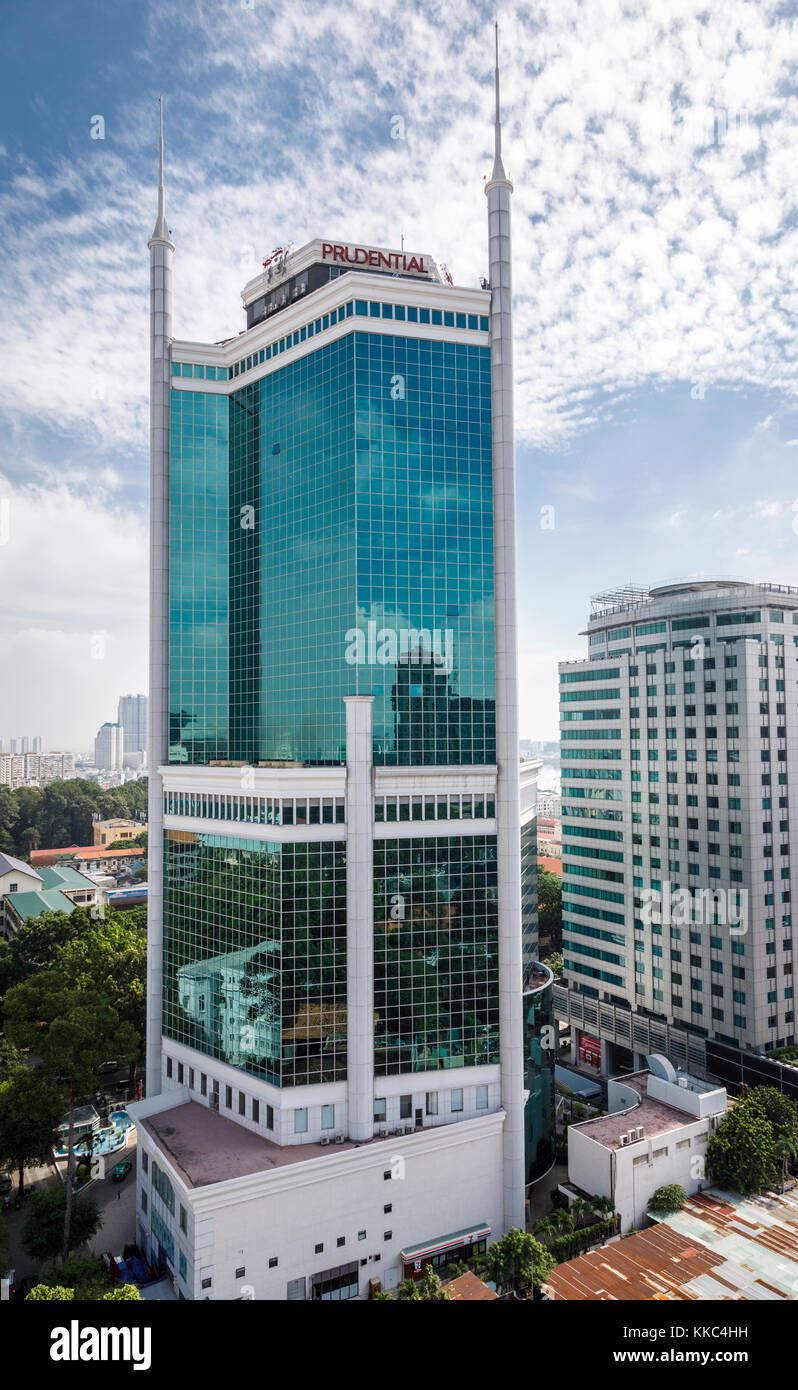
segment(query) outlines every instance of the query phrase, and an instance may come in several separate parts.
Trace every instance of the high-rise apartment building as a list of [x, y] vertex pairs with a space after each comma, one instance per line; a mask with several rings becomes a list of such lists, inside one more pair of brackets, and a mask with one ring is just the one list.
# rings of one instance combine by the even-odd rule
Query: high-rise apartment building
[[123, 755], [123, 729], [121, 724], [117, 723], [106, 722], [100, 728], [95, 738], [94, 757], [96, 767], [101, 770], [108, 771], [117, 771], [122, 767]]
[[152, 239], [150, 850], [147, 1100], [134, 1107], [139, 1129], [138, 1236], [149, 1257], [169, 1269], [186, 1298], [343, 1299], [447, 1263], [524, 1221], [525, 1148], [538, 1168], [545, 1155], [551, 1091], [535, 1028], [551, 978], [536, 968], [534, 795], [538, 763], [525, 767], [525, 939], [522, 957], [521, 822], [517, 719], [509, 183], [501, 163], [497, 71], [496, 161], [487, 185], [491, 290], [455, 288], [426, 254], [315, 240], [291, 256], [276, 252], [243, 291], [248, 328], [228, 343], [203, 345], [172, 339], [172, 245], [163, 210], [163, 140], [158, 218]]
[[148, 703], [147, 696], [143, 694], [131, 694], [119, 696], [117, 722], [123, 727], [123, 755], [134, 754], [147, 749], [147, 711]]
[[666, 1051], [679, 1063], [701, 1064], [701, 1039], [757, 1050], [796, 1040], [790, 852], [798, 816], [798, 589], [776, 584], [691, 580], [648, 590], [626, 588], [595, 597], [587, 630], [588, 660], [560, 664], [563, 878], [563, 948], [567, 992], [558, 989], [558, 1013], [570, 1019], [581, 1062], [612, 1071], [619, 1059], [614, 1046], [633, 1052]]

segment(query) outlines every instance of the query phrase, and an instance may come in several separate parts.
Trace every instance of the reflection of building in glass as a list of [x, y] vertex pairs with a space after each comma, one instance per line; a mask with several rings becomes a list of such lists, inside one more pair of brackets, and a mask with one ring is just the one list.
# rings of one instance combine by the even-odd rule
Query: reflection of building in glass
[[344, 848], [340, 842], [282, 844], [206, 834], [195, 836], [190, 861], [180, 832], [169, 830], [166, 841], [167, 894], [164, 1008], [164, 1027], [176, 1041], [281, 1087], [343, 1079], [346, 1066], [346, 874]]

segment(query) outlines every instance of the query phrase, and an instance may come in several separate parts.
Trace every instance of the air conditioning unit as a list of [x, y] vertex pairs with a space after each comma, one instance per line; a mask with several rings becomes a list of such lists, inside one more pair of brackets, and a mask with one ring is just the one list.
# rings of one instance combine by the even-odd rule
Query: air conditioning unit
[[345, 1136], [342, 1134], [340, 1134], [335, 1136], [334, 1143], [339, 1146], [345, 1142]]
[[329, 1136], [322, 1136], [319, 1141], [320, 1145], [324, 1146], [328, 1146], [331, 1142]]
[[678, 1084], [681, 1088], [685, 1089], [689, 1089], [689, 1078], [685, 1077], [678, 1077]]
[[624, 1133], [620, 1135], [619, 1141], [621, 1146], [627, 1146], [630, 1142], [630, 1137], [629, 1133]]
[[644, 1126], [638, 1126], [634, 1132], [636, 1140], [641, 1140], [644, 1136]]

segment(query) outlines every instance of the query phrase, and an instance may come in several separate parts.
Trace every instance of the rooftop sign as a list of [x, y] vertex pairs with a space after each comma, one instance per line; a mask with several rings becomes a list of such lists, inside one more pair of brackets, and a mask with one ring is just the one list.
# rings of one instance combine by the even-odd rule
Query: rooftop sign
[[402, 273], [429, 276], [431, 272], [431, 267], [424, 256], [397, 251], [353, 245], [323, 242], [321, 247], [322, 259], [326, 262], [343, 265], [367, 267], [382, 271], [392, 271]]

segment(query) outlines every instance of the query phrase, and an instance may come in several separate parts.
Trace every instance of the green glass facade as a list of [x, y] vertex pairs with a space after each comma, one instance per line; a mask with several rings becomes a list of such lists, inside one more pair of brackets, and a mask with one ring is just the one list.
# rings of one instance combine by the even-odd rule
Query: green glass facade
[[[374, 694], [374, 756], [376, 764], [483, 764], [495, 761], [490, 386], [488, 347], [353, 331], [227, 397], [173, 389], [171, 423], [170, 761], [196, 764], [219, 760], [325, 764], [345, 762], [344, 694]], [[353, 653], [351, 633], [363, 633], [362, 652]], [[395, 633], [395, 650], [382, 639]]]
[[376, 841], [374, 845], [374, 879], [375, 1075], [384, 1075], [495, 1063], [499, 1061], [497, 891], [496, 836], [475, 836]]
[[[492, 482], [489, 347], [355, 330], [227, 395], [173, 388], [171, 401], [170, 762], [339, 766], [346, 760], [344, 695], [373, 694], [373, 756], [376, 765], [489, 765], [495, 762]], [[163, 1034], [281, 1087], [340, 1080], [346, 1075], [346, 842], [285, 844], [227, 837], [168, 830], [165, 847]], [[485, 835], [375, 841], [375, 1071], [380, 1075], [499, 1061], [496, 841]], [[275, 808], [245, 800], [242, 792], [232, 818], [274, 823]], [[445, 808], [451, 818], [476, 814], [470, 796]], [[211, 805], [211, 781], [195, 795]], [[405, 915], [392, 916], [397, 894]]]
[[346, 875], [344, 845], [339, 842], [281, 844], [167, 830], [165, 850], [164, 989], [164, 1033], [175, 1040], [274, 1084], [285, 1086], [339, 1080], [346, 1075]]

